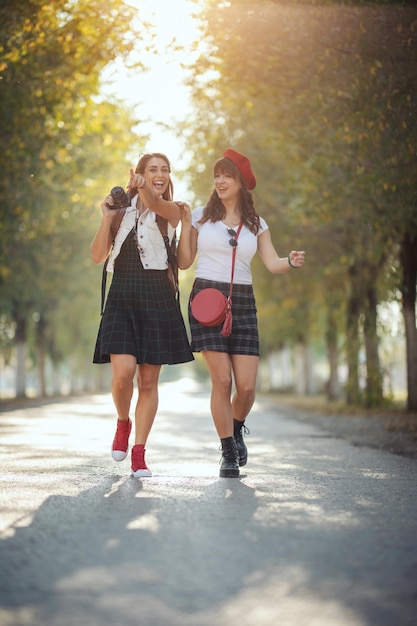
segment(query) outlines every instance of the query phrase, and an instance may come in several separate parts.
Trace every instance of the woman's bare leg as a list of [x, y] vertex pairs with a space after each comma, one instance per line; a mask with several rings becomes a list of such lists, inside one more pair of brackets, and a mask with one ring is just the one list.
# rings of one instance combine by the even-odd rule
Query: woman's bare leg
[[255, 401], [256, 383], [259, 361], [259, 357], [248, 355], [231, 355], [232, 366], [235, 385], [235, 391], [232, 402], [233, 417], [238, 421], [244, 421], [248, 415]]
[[127, 421], [129, 417], [130, 406], [133, 393], [133, 381], [136, 370], [136, 358], [131, 355], [111, 355], [112, 377], [111, 390], [119, 421]]
[[232, 379], [232, 369], [229, 355], [225, 353], [210, 351], [204, 351], [203, 356], [209, 372], [211, 380], [211, 400], [210, 405], [214, 424], [220, 439], [233, 436], [233, 418], [231, 401]]
[[159, 365], [142, 364], [138, 366], [137, 376], [138, 392], [138, 399], [135, 412], [135, 425], [136, 429], [135, 440], [135, 444], [141, 445], [145, 445], [153, 424], [157, 410], [159, 397], [158, 392], [158, 385], [161, 366]]

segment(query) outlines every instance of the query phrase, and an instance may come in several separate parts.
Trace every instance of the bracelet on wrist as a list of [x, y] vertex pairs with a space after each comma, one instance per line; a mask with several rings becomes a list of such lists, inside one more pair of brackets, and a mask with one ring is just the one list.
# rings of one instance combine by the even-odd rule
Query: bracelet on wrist
[[293, 269], [298, 269], [298, 267], [292, 264], [290, 257], [290, 255], [288, 255], [287, 258], [289, 266]]

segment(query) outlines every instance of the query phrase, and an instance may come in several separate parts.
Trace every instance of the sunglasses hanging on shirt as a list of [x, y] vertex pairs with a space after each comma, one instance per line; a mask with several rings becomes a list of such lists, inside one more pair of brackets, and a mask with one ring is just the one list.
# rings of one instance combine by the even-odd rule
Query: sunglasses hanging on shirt
[[227, 233], [232, 237], [229, 239], [229, 243], [232, 247], [236, 247], [238, 244], [236, 231], [232, 228], [228, 228], [227, 231]]

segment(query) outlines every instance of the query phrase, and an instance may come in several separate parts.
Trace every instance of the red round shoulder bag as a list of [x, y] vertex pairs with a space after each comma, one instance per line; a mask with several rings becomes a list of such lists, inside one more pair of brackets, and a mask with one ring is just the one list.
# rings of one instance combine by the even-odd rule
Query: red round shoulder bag
[[200, 323], [209, 327], [216, 326], [222, 323], [225, 319], [228, 306], [228, 299], [220, 290], [213, 288], [204, 288], [194, 296], [191, 302], [191, 311], [194, 318]]
[[226, 337], [230, 336], [232, 329], [232, 294], [237, 240], [243, 225], [241, 222], [235, 236], [235, 244], [232, 251], [232, 259], [231, 276], [229, 297], [225, 296], [222, 292], [214, 288], [205, 288], [198, 292], [193, 298], [191, 302], [191, 311], [194, 318], [203, 325], [209, 327], [213, 327], [223, 323], [221, 334]]

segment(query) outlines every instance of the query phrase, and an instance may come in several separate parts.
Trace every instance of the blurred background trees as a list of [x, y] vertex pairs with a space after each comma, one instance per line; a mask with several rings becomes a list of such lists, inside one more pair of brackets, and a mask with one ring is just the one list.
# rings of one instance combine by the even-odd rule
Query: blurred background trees
[[405, 3], [375, 2], [324, 3], [264, 1], [234, 0], [222, 3], [206, 2], [202, 14], [202, 34], [197, 61], [190, 67], [189, 83], [193, 86], [194, 124], [185, 123], [194, 166], [189, 169], [190, 184], [203, 204], [207, 196], [206, 180], [210, 178], [214, 161], [229, 144], [252, 157], [259, 183], [255, 192], [258, 210], [268, 222], [279, 252], [284, 255], [291, 249], [307, 249], [306, 269], [297, 274], [273, 278], [257, 265], [255, 282], [265, 353], [297, 346], [304, 355], [304, 365], [298, 363], [296, 375], [305, 393], [311, 391], [311, 353], [324, 342], [327, 350], [329, 375], [326, 386], [330, 399], [339, 396], [338, 365], [347, 364], [345, 392], [348, 403], [380, 407], [386, 397], [379, 348], [382, 329], [377, 313], [380, 303], [401, 303], [407, 340], [408, 408], [417, 408], [417, 342], [415, 308], [417, 241], [416, 181], [417, 177], [417, 10]]
[[[259, 181], [254, 194], [258, 211], [266, 219], [280, 255], [292, 249], [306, 249], [308, 261], [302, 271], [272, 277], [256, 258], [253, 269], [261, 333], [263, 385], [287, 387], [301, 393], [314, 393], [323, 387], [330, 399], [344, 397], [348, 403], [372, 407], [383, 405], [390, 397], [390, 382], [381, 353], [385, 339], [393, 330], [395, 311], [401, 311], [406, 349], [407, 408], [417, 410], [417, 337], [415, 312], [417, 263], [417, 9], [408, 2], [326, 2], [257, 0], [195, 0], [200, 29], [186, 69], [192, 104], [178, 129], [191, 159], [183, 175], [198, 204], [205, 204], [212, 187], [212, 165], [228, 145], [249, 155]], [[71, 390], [96, 389], [99, 374], [89, 365], [99, 317], [99, 270], [89, 262], [89, 244], [96, 229], [98, 204], [111, 185], [124, 183], [127, 170], [147, 138], [138, 136], [136, 114], [118, 101], [106, 101], [101, 94], [100, 76], [107, 64], [145, 45], [149, 25], [140, 22], [140, 29], [132, 29], [132, 9], [120, 0], [59, 0], [54, 3], [38, 0], [18, 4], [7, 0], [0, 6], [0, 135], [2, 148], [0, 174], [0, 341], [3, 363], [17, 363], [16, 394], [27, 393], [26, 373], [38, 369], [38, 394], [59, 391], [59, 372], [65, 370]], [[185, 303], [192, 274], [183, 274], [182, 295]]]
[[88, 259], [90, 242], [97, 225], [97, 216], [94, 209], [109, 188], [109, 181], [125, 181], [129, 167], [130, 131], [135, 117], [118, 102], [104, 102], [100, 96], [100, 71], [113, 59], [120, 55], [127, 57], [136, 43], [129, 25], [133, 11], [118, 0], [104, 1], [100, 0], [69, 2], [62, 0], [52, 3], [40, 0], [21, 3], [3, 1], [0, 8], [0, 138], [2, 148], [0, 156], [0, 341], [4, 365], [14, 356], [16, 367], [16, 395], [25, 395], [27, 385], [26, 374], [36, 363], [38, 392], [43, 395], [47, 392], [45, 368], [48, 360], [54, 372], [72, 363], [72, 376], [78, 375], [83, 388], [89, 379], [86, 370], [86, 348], [96, 330], [99, 310], [98, 277]]

